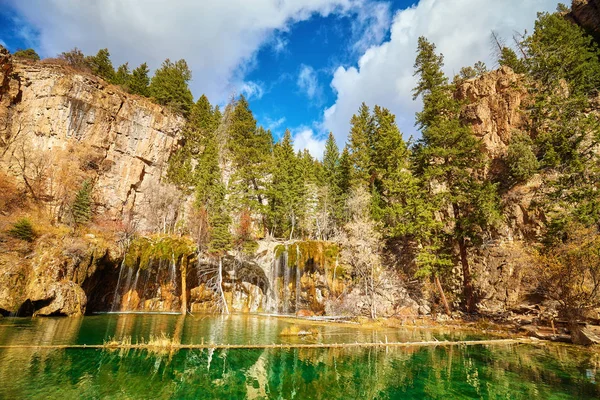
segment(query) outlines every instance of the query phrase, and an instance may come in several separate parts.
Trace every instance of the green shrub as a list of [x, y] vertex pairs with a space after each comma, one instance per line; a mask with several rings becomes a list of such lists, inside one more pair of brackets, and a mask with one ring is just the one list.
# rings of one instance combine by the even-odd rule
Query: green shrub
[[40, 59], [39, 55], [36, 53], [34, 49], [29, 48], [29, 49], [22, 50], [22, 49], [16, 51], [13, 55], [16, 57], [27, 59], [35, 61], [39, 61]]
[[536, 156], [533, 150], [533, 144], [531, 139], [528, 135], [522, 134], [516, 134], [513, 137], [508, 147], [506, 159], [509, 170], [510, 177], [516, 182], [522, 182], [526, 181], [534, 175], [538, 170], [540, 166]]
[[25, 218], [22, 218], [18, 220], [8, 232], [9, 235], [15, 238], [25, 241], [30, 242], [34, 241], [36, 234], [33, 228], [33, 226], [29, 219]]

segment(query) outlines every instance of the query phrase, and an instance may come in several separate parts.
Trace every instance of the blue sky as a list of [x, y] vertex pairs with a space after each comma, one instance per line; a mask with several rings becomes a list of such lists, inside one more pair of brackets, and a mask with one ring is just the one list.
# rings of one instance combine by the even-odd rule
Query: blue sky
[[413, 5], [413, 1], [349, 0], [179, 0], [175, 1], [149, 0], [0, 0], [0, 41], [11, 50], [32, 47], [45, 58], [77, 46], [90, 55], [105, 46], [110, 49], [115, 66], [128, 60], [132, 68], [145, 61], [154, 69], [166, 58], [187, 60], [193, 71], [192, 90], [196, 98], [205, 92], [213, 103], [224, 104], [233, 93], [245, 93], [260, 124], [271, 129], [277, 138], [287, 128], [292, 130], [297, 148], [306, 148], [320, 158], [326, 134], [332, 130], [341, 148], [347, 137], [350, 118], [363, 100], [370, 106], [377, 104], [390, 108], [405, 136], [415, 135], [414, 114], [421, 105], [412, 100], [410, 91], [414, 84], [412, 73], [417, 37], [423, 34], [434, 41], [446, 58], [446, 71], [450, 76], [464, 66], [482, 59], [492, 68], [489, 37], [492, 29], [508, 40], [515, 31], [531, 30], [537, 11], [555, 10], [556, 0], [421, 0]]

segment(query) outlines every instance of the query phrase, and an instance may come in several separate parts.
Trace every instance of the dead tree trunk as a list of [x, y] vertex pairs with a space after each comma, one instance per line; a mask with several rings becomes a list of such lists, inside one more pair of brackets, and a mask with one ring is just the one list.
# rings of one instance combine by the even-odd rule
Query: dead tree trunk
[[181, 263], [180, 274], [181, 272], [181, 292], [182, 290], [181, 299], [181, 313], [185, 315], [187, 312], [187, 269], [189, 261], [189, 257], [184, 257]]
[[451, 314], [448, 302], [447, 301], [443, 288], [439, 279], [438, 275], [436, 273], [435, 278], [435, 282], [440, 293], [440, 296], [445, 309], [446, 314], [450, 316]]

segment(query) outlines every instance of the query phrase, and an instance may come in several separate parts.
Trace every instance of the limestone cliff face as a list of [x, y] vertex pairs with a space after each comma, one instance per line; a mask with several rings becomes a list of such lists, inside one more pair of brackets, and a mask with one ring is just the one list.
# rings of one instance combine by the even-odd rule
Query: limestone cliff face
[[[97, 218], [118, 223], [132, 215], [139, 233], [156, 229], [157, 204], [167, 196], [180, 196], [177, 190], [162, 183], [169, 158], [185, 120], [144, 98], [128, 94], [98, 78], [56, 63], [32, 62], [13, 59], [6, 49], [0, 47], [0, 171], [16, 177], [16, 181], [57, 218], [55, 210], [62, 207], [64, 216], [68, 217], [69, 200], [85, 178], [93, 182], [93, 207]], [[102, 286], [100, 269], [113, 270], [115, 263], [107, 254], [117, 257], [116, 238], [101, 240], [90, 237], [73, 237], [57, 229], [41, 233], [33, 248], [28, 245], [0, 239], [0, 314], [20, 312], [26, 315], [79, 315], [85, 312], [89, 296]], [[0, 209], [0, 216], [11, 216], [8, 211]]]
[[[0, 138], [0, 167], [19, 175], [18, 158], [20, 149], [25, 146], [28, 153], [45, 154], [51, 162], [58, 164], [68, 161], [70, 148], [87, 149], [95, 180], [94, 190], [97, 212], [118, 219], [130, 210], [142, 219], [140, 228], [149, 227], [144, 217], [151, 214], [151, 198], [161, 187], [160, 181], [166, 169], [167, 162], [184, 122], [183, 118], [144, 98], [128, 94], [96, 77], [73, 71], [62, 65], [14, 61], [4, 49], [0, 49], [0, 123]], [[53, 159], [50, 155], [65, 151], [63, 159]]]

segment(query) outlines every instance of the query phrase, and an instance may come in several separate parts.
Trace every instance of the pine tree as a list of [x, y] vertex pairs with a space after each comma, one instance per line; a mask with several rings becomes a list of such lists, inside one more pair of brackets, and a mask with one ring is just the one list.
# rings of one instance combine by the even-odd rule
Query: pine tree
[[119, 66], [114, 76], [112, 83], [117, 84], [115, 85], [120, 85], [128, 89], [131, 72], [130, 74], [128, 63], [126, 63]]
[[324, 180], [325, 184], [333, 188], [335, 185], [335, 181], [338, 173], [339, 163], [339, 159], [340, 155], [338, 146], [332, 133], [330, 132], [327, 140], [325, 145], [325, 149], [323, 158], [323, 162]]
[[161, 68], [157, 69], [150, 83], [149, 90], [150, 96], [159, 104], [167, 106], [172, 110], [187, 116], [193, 104], [193, 96], [188, 86], [188, 82], [192, 79], [192, 75], [185, 60], [181, 59], [174, 63], [167, 59], [161, 64]]
[[257, 128], [255, 119], [244, 96], [241, 96], [234, 106], [227, 123], [228, 149], [231, 155], [233, 165], [235, 172], [232, 178], [232, 195], [234, 199], [234, 207], [239, 210], [248, 209], [253, 213], [259, 213], [263, 218], [263, 225], [265, 221], [265, 209], [266, 180], [270, 166], [271, 150], [273, 145], [271, 133], [261, 127]]
[[40, 57], [34, 49], [30, 48], [24, 50], [22, 49], [17, 50], [12, 56], [22, 58], [34, 61], [39, 61]]
[[[421, 129], [422, 137], [416, 149], [417, 173], [430, 194], [440, 213], [451, 210], [444, 221], [447, 228], [452, 227], [449, 239], [458, 246], [463, 275], [463, 292], [466, 309], [470, 312], [475, 310], [476, 302], [468, 256], [469, 247], [476, 245], [481, 238], [481, 231], [500, 218], [498, 199], [495, 186], [483, 179], [486, 162], [480, 144], [471, 131], [460, 119], [461, 104], [453, 98], [453, 89], [442, 71], [443, 56], [436, 54], [434, 45], [422, 36], [418, 42], [418, 54], [416, 59], [415, 68], [419, 81], [413, 92], [415, 98], [421, 96], [423, 100], [423, 111], [417, 113], [417, 124]], [[439, 236], [432, 243], [443, 243], [441, 233], [433, 231], [432, 235]]]
[[31, 222], [28, 218], [21, 218], [13, 224], [12, 228], [8, 231], [8, 235], [17, 239], [29, 242], [34, 242], [36, 235], [35, 231]]
[[110, 59], [110, 54], [107, 48], [103, 48], [105, 49], [100, 49], [96, 55], [87, 58], [87, 62], [91, 69], [92, 73], [105, 79], [107, 82], [113, 82], [115, 73], [114, 68]]
[[539, 13], [533, 34], [524, 40], [521, 45], [526, 49], [527, 56], [526, 63], [532, 77], [544, 86], [555, 90], [560, 88], [562, 78], [569, 84], [569, 92], [573, 94], [590, 94], [600, 86], [600, 63], [598, 46], [594, 39], [579, 26], [570, 22], [559, 13]]
[[364, 102], [359, 109], [358, 115], [354, 115], [351, 119], [351, 129], [349, 139], [349, 146], [350, 158], [353, 165], [352, 178], [351, 176], [353, 186], [363, 185], [366, 189], [370, 186], [371, 170], [370, 172], [371, 162], [371, 145], [373, 134], [373, 121], [368, 107]]
[[408, 191], [412, 188], [407, 184], [413, 182], [410, 170], [410, 154], [407, 143], [403, 139], [401, 134], [395, 122], [395, 116], [387, 109], [375, 105], [373, 117], [374, 127], [371, 164], [372, 174], [372, 199], [373, 203], [371, 208], [372, 216], [376, 221], [383, 221], [387, 227], [394, 227], [397, 222], [390, 216], [391, 208], [407, 201], [404, 191]]
[[500, 57], [498, 60], [498, 64], [501, 66], [507, 66], [511, 68], [514, 72], [519, 74], [523, 74], [527, 72], [527, 68], [524, 62], [519, 58], [514, 50], [508, 47], [502, 47], [500, 53]]
[[338, 226], [343, 226], [348, 220], [348, 214], [346, 211], [346, 202], [351, 190], [351, 178], [353, 166], [352, 165], [351, 158], [348, 146], [345, 146], [341, 154], [339, 162], [339, 169], [338, 169], [335, 182], [336, 186], [335, 190], [336, 194], [334, 201], [335, 202], [334, 217]]
[[85, 180], [82, 185], [80, 190], [76, 193], [75, 199], [72, 206], [72, 210], [73, 222], [77, 225], [82, 225], [88, 223], [90, 220], [92, 215], [91, 204], [91, 194], [92, 188], [91, 183], [87, 180]]
[[150, 85], [149, 70], [147, 64], [143, 62], [138, 68], [134, 69], [129, 80], [129, 89], [130, 93], [131, 93], [147, 97], [149, 96], [149, 83]]
[[284, 135], [280, 142], [276, 143], [273, 150], [274, 164], [273, 162], [272, 180], [269, 193], [270, 220], [271, 230], [277, 235], [293, 237], [294, 233], [298, 226], [298, 222], [302, 216], [303, 194], [304, 184], [302, 176], [302, 170], [300, 166], [300, 161], [294, 151], [290, 130], [286, 130]]

